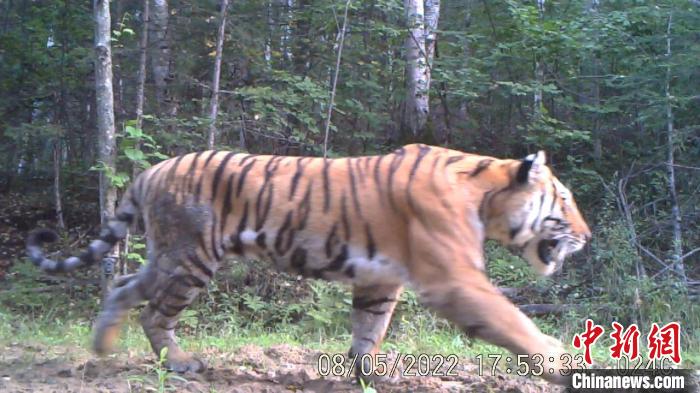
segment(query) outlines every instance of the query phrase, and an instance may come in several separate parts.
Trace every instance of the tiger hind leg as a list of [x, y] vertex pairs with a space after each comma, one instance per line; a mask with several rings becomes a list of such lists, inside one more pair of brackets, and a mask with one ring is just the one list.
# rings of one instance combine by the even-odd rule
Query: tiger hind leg
[[104, 303], [103, 308], [94, 326], [94, 334], [93, 347], [95, 352], [100, 355], [106, 354], [112, 351], [114, 344], [118, 338], [121, 325], [130, 310], [148, 299], [148, 290], [146, 284], [148, 280], [148, 269], [146, 268], [142, 271], [135, 274], [120, 277], [115, 284]]
[[140, 315], [140, 322], [156, 356], [160, 356], [163, 350], [167, 348], [166, 360], [165, 365], [168, 369], [178, 372], [202, 372], [206, 367], [205, 362], [194, 355], [183, 351], [178, 345], [174, 330], [181, 314], [195, 299], [211, 278], [207, 275], [193, 274], [183, 266], [178, 266], [172, 274], [159, 273], [159, 279], [154, 283], [156, 294], [151, 299]]
[[357, 378], [367, 382], [391, 379], [388, 370], [382, 370], [380, 363], [388, 364], [385, 358], [383, 361], [376, 356], [379, 350], [392, 316], [394, 310], [403, 289], [401, 285], [375, 285], [373, 286], [354, 286], [351, 317], [352, 323], [352, 344], [348, 355], [352, 358], [357, 357], [355, 364], [355, 373]]

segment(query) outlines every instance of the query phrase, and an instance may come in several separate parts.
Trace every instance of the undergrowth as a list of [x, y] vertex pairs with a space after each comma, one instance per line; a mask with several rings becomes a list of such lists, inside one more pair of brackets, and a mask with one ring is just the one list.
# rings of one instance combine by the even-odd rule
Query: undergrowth
[[[264, 263], [231, 261], [192, 306], [183, 313], [177, 332], [184, 349], [197, 352], [213, 347], [221, 351], [231, 351], [248, 343], [263, 346], [287, 344], [336, 353], [346, 353], [351, 342], [350, 325], [351, 295], [348, 287], [328, 282], [302, 279], [273, 271]], [[629, 267], [618, 229], [614, 227], [600, 235], [595, 253], [585, 258], [591, 264], [588, 276], [585, 269], [569, 269], [552, 279], [538, 278], [523, 261], [501, 248], [488, 243], [486, 249], [490, 257], [489, 275], [498, 286], [521, 288], [517, 302], [574, 304], [568, 313], [537, 318], [536, 322], [543, 331], [561, 339], [570, 346], [573, 335], [582, 332], [586, 317], [607, 328], [604, 337], [592, 347], [596, 364], [612, 365], [609, 355], [611, 321], [618, 321], [624, 325], [634, 322], [639, 324], [644, 338], [649, 322], [665, 323], [675, 320], [683, 320], [682, 344], [685, 366], [691, 367], [700, 364], [698, 328], [700, 315], [698, 306], [684, 301], [683, 294], [673, 287], [649, 280], [630, 282]], [[99, 311], [99, 288], [95, 285], [85, 285], [86, 277], [70, 279], [56, 286], [54, 280], [41, 274], [30, 264], [18, 261], [5, 283], [12, 287], [0, 292], [0, 345], [16, 342], [37, 342], [42, 344], [89, 348], [91, 324]], [[407, 290], [401, 298], [382, 349], [401, 353], [456, 354], [461, 357], [473, 358], [480, 354], [506, 353], [503, 349], [469, 338], [447, 322], [424, 309], [413, 292]], [[150, 354], [146, 338], [137, 323], [137, 312], [133, 312], [124, 327], [120, 347]], [[642, 304], [628, 303], [640, 300], [634, 288], [641, 288]], [[643, 340], [639, 345], [642, 353], [647, 350]], [[575, 277], [573, 271], [585, 272]], [[582, 263], [580, 258], [570, 263]]]

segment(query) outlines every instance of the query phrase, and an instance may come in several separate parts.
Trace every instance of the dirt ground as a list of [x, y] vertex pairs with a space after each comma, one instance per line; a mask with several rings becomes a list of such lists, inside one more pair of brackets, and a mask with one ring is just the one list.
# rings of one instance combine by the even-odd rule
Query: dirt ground
[[[251, 345], [242, 347], [231, 353], [218, 353], [212, 351], [203, 355], [210, 363], [207, 370], [200, 374], [170, 375], [161, 386], [158, 379], [153, 356], [138, 356], [122, 353], [101, 359], [93, 357], [83, 349], [51, 347], [14, 343], [0, 349], [0, 392], [153, 392], [164, 386], [165, 391], [184, 392], [235, 392], [239, 393], [258, 392], [361, 392], [360, 386], [351, 378], [330, 377], [322, 379], [317, 370], [317, 360], [321, 352], [283, 345], [274, 346], [266, 349]], [[395, 381], [380, 382], [375, 387], [378, 392], [559, 392], [563, 390], [539, 380], [501, 375], [479, 377], [476, 364], [461, 361], [455, 370], [459, 376], [447, 377], [402, 377]]]

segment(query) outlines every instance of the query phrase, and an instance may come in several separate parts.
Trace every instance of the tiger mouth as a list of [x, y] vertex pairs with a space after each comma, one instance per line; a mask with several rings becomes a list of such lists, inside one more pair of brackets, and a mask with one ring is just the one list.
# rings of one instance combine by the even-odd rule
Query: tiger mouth
[[546, 264], [548, 264], [552, 262], [554, 258], [552, 254], [557, 245], [558, 245], [559, 241], [555, 239], [544, 239], [539, 241], [537, 249], [539, 258]]

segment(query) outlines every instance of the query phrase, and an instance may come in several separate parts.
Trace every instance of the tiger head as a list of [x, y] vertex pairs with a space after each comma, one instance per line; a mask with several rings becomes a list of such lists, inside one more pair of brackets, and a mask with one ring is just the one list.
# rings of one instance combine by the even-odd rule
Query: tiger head
[[549, 275], [561, 268], [564, 260], [567, 256], [583, 248], [586, 242], [591, 236], [590, 230], [578, 209], [572, 194], [552, 173], [546, 165], [545, 152], [528, 155], [524, 160], [514, 160], [507, 165], [509, 172], [509, 184], [502, 189], [491, 192], [484, 200], [485, 228], [487, 237], [498, 241], [509, 248], [519, 250], [524, 259], [541, 275]]

